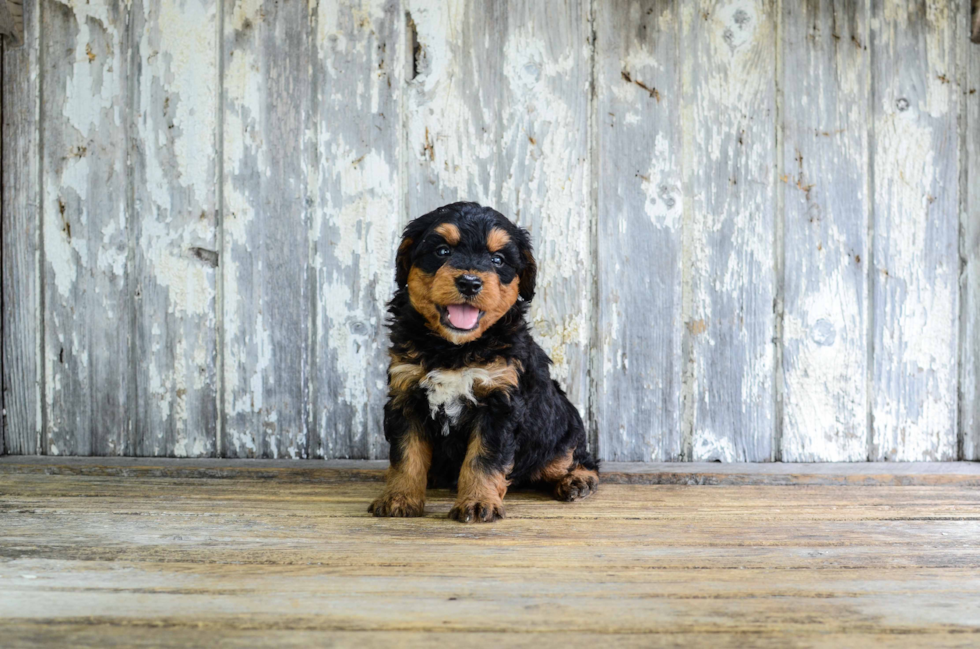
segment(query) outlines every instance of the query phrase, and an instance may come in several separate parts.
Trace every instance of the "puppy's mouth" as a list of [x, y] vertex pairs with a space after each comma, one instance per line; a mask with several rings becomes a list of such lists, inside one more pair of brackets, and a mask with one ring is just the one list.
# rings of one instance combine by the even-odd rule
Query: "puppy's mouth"
[[454, 304], [456, 305], [437, 306], [441, 316], [442, 324], [447, 327], [461, 332], [467, 332], [475, 330], [484, 314], [484, 312], [469, 304]]

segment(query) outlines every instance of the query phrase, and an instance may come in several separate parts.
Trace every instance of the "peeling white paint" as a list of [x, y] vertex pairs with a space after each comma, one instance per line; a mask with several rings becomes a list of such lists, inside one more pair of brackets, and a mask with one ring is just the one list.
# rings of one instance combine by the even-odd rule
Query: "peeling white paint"
[[539, 38], [537, 30], [545, 14], [533, 12], [530, 18], [515, 14], [503, 44], [503, 72], [505, 87], [501, 138], [504, 144], [499, 165], [505, 173], [502, 185], [502, 203], [496, 207], [529, 229], [533, 238], [538, 268], [535, 297], [531, 304], [530, 318], [535, 338], [553, 360], [552, 374], [565, 388], [579, 411], [585, 414], [588, 389], [586, 377], [591, 329], [593, 272], [592, 253], [592, 228], [589, 206], [590, 161], [587, 152], [588, 103], [583, 99], [590, 88], [588, 61], [592, 50], [581, 45], [586, 39], [587, 20], [584, 13], [571, 21], [572, 28], [552, 26], [556, 36], [549, 41]]
[[[888, 2], [874, 32], [880, 47], [878, 70], [895, 68], [895, 74], [876, 85], [874, 136], [875, 271], [872, 459], [905, 460], [954, 460], [957, 451], [956, 420], [959, 255], [956, 247], [958, 222], [956, 117], [950, 101], [956, 93], [950, 71], [954, 57], [951, 39], [955, 32], [944, 7], [928, 6], [925, 21], [911, 19], [908, 10], [902, 3]], [[913, 45], [925, 48], [925, 57], [913, 61], [897, 53]]]
[[[318, 115], [298, 118], [295, 141], [277, 142], [268, 132], [267, 110], [299, 114], [266, 89], [282, 70], [250, 30], [282, 29], [263, 0], [230, 4], [223, 35], [216, 30], [218, 4], [208, 0], [142, 5], [145, 32], [131, 34], [103, 1], [62, 2], [71, 55], [46, 69], [42, 231], [47, 291], [43, 387], [52, 454], [88, 452], [93, 425], [128, 431], [118, 416], [139, 408], [162, 433], [147, 442], [150, 452], [192, 456], [210, 452], [194, 425], [213, 387], [216, 280], [223, 278], [225, 345], [223, 386], [230, 445], [245, 454], [302, 455], [306, 439], [287, 415], [308, 406], [281, 385], [292, 360], [277, 357], [285, 331], [261, 279], [280, 271], [276, 257], [300, 252], [268, 250], [264, 229], [276, 218], [295, 218], [316, 276], [287, 309], [310, 326], [311, 349], [294, 370], [322, 391], [309, 396], [325, 451], [381, 453], [379, 403], [383, 398], [383, 303], [391, 296], [393, 255], [402, 218], [460, 198], [494, 205], [532, 230], [541, 271], [531, 317], [537, 338], [556, 361], [555, 373], [582, 411], [588, 399], [591, 344], [597, 345], [597, 411], [605, 441], [648, 460], [674, 452], [658, 425], [677, 426], [672, 368], [688, 362], [689, 445], [695, 459], [768, 459], [764, 438], [772, 428], [773, 139], [773, 3], [748, 0], [663, 7], [657, 37], [641, 44], [634, 30], [617, 29], [626, 41], [595, 60], [600, 98], [616, 110], [588, 115], [592, 59], [588, 3], [572, 3], [560, 23], [536, 5], [509, 12], [504, 34], [495, 32], [486, 6], [471, 2], [407, 3], [422, 46], [418, 78], [405, 83], [404, 15], [382, 0], [308, 2], [286, 20], [317, 26], [309, 74], [319, 80]], [[812, 219], [820, 250], [785, 262], [808, 277], [784, 322], [784, 452], [800, 459], [859, 460], [866, 440], [866, 288], [853, 269], [874, 260], [873, 452], [890, 460], [948, 459], [955, 450], [959, 267], [956, 245], [956, 123], [964, 72], [956, 69], [953, 21], [962, 15], [947, 2], [929, 2], [923, 13], [891, 0], [881, 3], [864, 56], [891, 67], [875, 69], [873, 198], [864, 192], [865, 148], [865, 68], [817, 43], [840, 61], [798, 72], [837, 92], [801, 94], [799, 136], [827, 137], [828, 147], [806, 149], [799, 170], [788, 147], [784, 152], [787, 218]], [[128, 322], [131, 286], [141, 289], [140, 405], [125, 404], [125, 387], [106, 390], [130, 364], [127, 337], [111, 335], [113, 323]], [[843, 192], [821, 150], [860, 186], [848, 190], [861, 211], [874, 198], [875, 251], [859, 250], [840, 205]], [[603, 233], [648, 246], [641, 254], [608, 250], [594, 268], [592, 176], [600, 177], [599, 195], [622, 207], [601, 207]], [[589, 123], [598, 132], [632, 133], [645, 144], [635, 157], [625, 142], [592, 168]], [[215, 241], [216, 157], [224, 151], [224, 242]], [[309, 219], [267, 210], [270, 195], [307, 203]], [[215, 88], [220, 37], [226, 46], [242, 41], [225, 60], [224, 89]], [[292, 165], [281, 187], [257, 191], [283, 164]], [[120, 178], [139, 172], [133, 215], [126, 213], [129, 187]], [[643, 426], [607, 413], [612, 407], [642, 412]], [[190, 252], [223, 249], [217, 270]], [[225, 91], [222, 144], [216, 143], [219, 92]], [[134, 59], [141, 69], [132, 98], [126, 72]], [[599, 341], [592, 341], [594, 298], [601, 304]], [[673, 31], [681, 38], [666, 57], [657, 48]], [[680, 329], [686, 328], [691, 357], [681, 360]], [[966, 367], [961, 389], [975, 392], [975, 376]], [[121, 438], [101, 441], [102, 450], [122, 452]], [[667, 266], [687, 266], [682, 284]], [[139, 59], [121, 45], [135, 36]], [[601, 32], [607, 8], [595, 6]], [[631, 6], [629, 25], [644, 18]]]

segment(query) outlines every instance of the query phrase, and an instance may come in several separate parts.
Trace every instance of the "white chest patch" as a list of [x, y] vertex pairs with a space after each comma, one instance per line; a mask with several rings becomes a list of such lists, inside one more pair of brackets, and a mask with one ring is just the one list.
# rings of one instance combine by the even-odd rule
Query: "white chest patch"
[[489, 383], [493, 380], [490, 372], [484, 368], [473, 367], [457, 370], [434, 370], [430, 372], [419, 382], [420, 386], [426, 390], [431, 416], [434, 420], [442, 410], [448, 420], [443, 429], [443, 435], [449, 435], [449, 424], [455, 425], [459, 418], [467, 401], [476, 405], [477, 400], [473, 392], [474, 383]]

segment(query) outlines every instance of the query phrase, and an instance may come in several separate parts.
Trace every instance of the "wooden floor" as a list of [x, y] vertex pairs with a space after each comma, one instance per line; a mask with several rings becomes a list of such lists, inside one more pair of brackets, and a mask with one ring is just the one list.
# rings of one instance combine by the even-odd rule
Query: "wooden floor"
[[643, 647], [980, 646], [980, 488], [968, 478], [917, 481], [927, 486], [711, 486], [604, 484], [595, 499], [577, 504], [557, 503], [533, 492], [507, 495], [507, 519], [492, 525], [467, 526], [447, 520], [452, 494], [432, 491], [425, 519], [374, 519], [365, 510], [380, 488], [377, 469], [307, 471], [276, 466], [257, 473], [246, 469], [198, 470], [171, 463], [123, 471], [99, 464], [19, 464], [8, 458], [0, 463], [0, 644], [4, 646], [429, 646], [440, 641], [451, 645]]

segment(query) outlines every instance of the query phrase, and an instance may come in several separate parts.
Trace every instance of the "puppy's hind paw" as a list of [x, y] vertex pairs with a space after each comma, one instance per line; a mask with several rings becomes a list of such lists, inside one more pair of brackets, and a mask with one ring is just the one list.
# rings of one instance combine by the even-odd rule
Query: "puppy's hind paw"
[[421, 517], [424, 513], [424, 501], [422, 500], [398, 493], [385, 493], [374, 501], [370, 505], [367, 511], [377, 517]]
[[492, 522], [505, 517], [504, 509], [501, 503], [495, 503], [472, 501], [464, 501], [455, 503], [449, 514], [449, 518], [462, 523], [485, 522]]
[[557, 500], [570, 502], [587, 498], [597, 491], [599, 483], [598, 476], [595, 472], [584, 470], [574, 470], [562, 478], [555, 484], [554, 491], [554, 495]]

